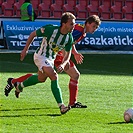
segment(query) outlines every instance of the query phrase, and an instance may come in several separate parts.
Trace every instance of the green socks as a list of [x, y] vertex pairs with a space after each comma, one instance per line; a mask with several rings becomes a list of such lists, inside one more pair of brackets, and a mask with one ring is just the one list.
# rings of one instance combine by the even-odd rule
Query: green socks
[[58, 103], [63, 103], [62, 97], [62, 93], [60, 88], [58, 84], [58, 80], [53, 80], [55, 81], [51, 81], [51, 89], [53, 94], [55, 98], [57, 103], [60, 104]]
[[38, 80], [38, 75], [36, 74], [29, 77], [29, 78], [24, 81], [18, 86], [19, 90], [21, 90], [25, 87], [31, 86], [36, 84], [41, 82]]
[[[60, 88], [58, 84], [58, 80], [53, 80], [55, 81], [51, 81], [51, 89], [56, 101], [58, 104], [62, 104], [63, 102], [62, 97], [62, 93]], [[25, 86], [26, 87], [34, 85], [38, 83], [42, 83], [38, 80], [38, 75], [36, 74], [37, 75], [33, 75], [29, 77], [29, 78], [22, 82], [21, 83], [18, 87], [21, 92]]]

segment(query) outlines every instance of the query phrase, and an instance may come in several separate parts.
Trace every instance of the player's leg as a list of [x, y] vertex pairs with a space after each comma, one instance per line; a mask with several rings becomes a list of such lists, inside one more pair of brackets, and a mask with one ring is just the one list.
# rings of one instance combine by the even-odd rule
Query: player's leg
[[34, 54], [34, 62], [35, 64], [38, 68], [38, 74], [35, 74], [29, 77], [29, 78], [22, 82], [21, 83], [17, 82], [15, 94], [17, 98], [19, 97], [19, 93], [22, 92], [23, 88], [26, 87], [34, 85], [38, 83], [44, 82], [47, 78], [46, 72], [45, 74], [42, 70], [42, 66], [44, 62], [45, 64], [45, 58], [42, 57], [44, 56], [39, 56], [36, 54]]
[[13, 85], [14, 84], [17, 82], [22, 82], [27, 79], [34, 74], [29, 73], [27, 74], [17, 78], [13, 78], [12, 81]]
[[[80, 73], [77, 69], [74, 63], [70, 60], [70, 61], [65, 67], [64, 71], [70, 76], [69, 89], [69, 105], [73, 108], [86, 108], [87, 106], [82, 104], [79, 102], [77, 102], [78, 90], [78, 82], [80, 75]], [[61, 52], [59, 53], [58, 53], [55, 60], [54, 59], [54, 63], [55, 67], [57, 67], [62, 63], [63, 57], [63, 53]]]
[[33, 75], [29, 73], [29, 74], [24, 75], [18, 78], [8, 78], [6, 87], [5, 87], [4, 91], [6, 96], [8, 96], [10, 92], [14, 87], [14, 84], [17, 82], [22, 82], [31, 76]]
[[70, 59], [70, 64], [69, 69], [65, 70], [66, 73], [70, 76], [69, 87], [69, 105], [73, 108], [87, 108], [87, 106], [82, 104], [79, 102], [77, 102], [78, 92], [78, 85], [80, 74], [80, 73], [72, 61]]
[[80, 75], [80, 74], [75, 65], [74, 64], [68, 67], [70, 68], [65, 71], [70, 77], [69, 86], [69, 105], [73, 105], [77, 100], [78, 92], [78, 82]]
[[17, 98], [19, 97], [19, 93], [22, 92], [23, 88], [34, 85], [40, 83], [45, 82], [46, 78], [47, 80], [47, 75], [46, 74], [41, 72], [42, 71], [38, 71], [38, 74], [34, 74], [22, 82], [17, 82], [17, 84], [15, 84], [16, 89], [15, 94]]
[[66, 107], [63, 102], [62, 93], [58, 83], [58, 75], [55, 70], [51, 67], [43, 67], [43, 70], [48, 76], [51, 80], [51, 89], [55, 99], [60, 109], [61, 113], [61, 114], [65, 114], [66, 112], [70, 110], [70, 107]]

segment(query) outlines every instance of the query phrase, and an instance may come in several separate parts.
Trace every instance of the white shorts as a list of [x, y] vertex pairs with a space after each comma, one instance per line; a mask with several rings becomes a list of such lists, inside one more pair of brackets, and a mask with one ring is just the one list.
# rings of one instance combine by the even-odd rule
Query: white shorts
[[37, 67], [38, 67], [39, 71], [42, 71], [42, 67], [45, 66], [46, 67], [50, 67], [54, 68], [54, 59], [50, 58], [52, 59], [46, 57], [43, 55], [41, 55], [34, 53], [34, 62]]

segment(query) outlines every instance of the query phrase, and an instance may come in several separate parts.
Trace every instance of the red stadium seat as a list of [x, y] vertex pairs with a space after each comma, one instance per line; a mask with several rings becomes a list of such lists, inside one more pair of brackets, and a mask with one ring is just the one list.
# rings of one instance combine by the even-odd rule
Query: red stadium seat
[[41, 2], [39, 1], [41, 0], [31, 0], [31, 1], [33, 8], [37, 15], [38, 17], [38, 7]]
[[124, 19], [131, 20], [133, 20], [133, 1], [130, 0], [130, 1], [127, 0], [125, 4], [126, 5], [122, 7], [122, 11], [124, 15]]
[[56, 0], [52, 5], [51, 3], [50, 9], [54, 18], [60, 18], [63, 12], [63, 9], [62, 8], [64, 4], [64, 0]]
[[23, 2], [21, 1], [22, 2], [18, 2], [14, 3], [14, 12], [16, 17], [21, 17], [21, 13], [20, 8]]
[[112, 16], [111, 19], [114, 20], [122, 20], [124, 18], [123, 13], [114, 13], [110, 15]]
[[0, 7], [4, 1], [5, 0], [0, 0]]
[[42, 2], [39, 0], [31, 0], [31, 2], [34, 8], [38, 8], [36, 7]]
[[105, 0], [102, 2], [102, 6], [101, 4], [98, 9], [99, 11], [99, 15], [101, 19], [110, 19], [111, 17], [110, 8], [111, 10], [112, 2], [109, 0]]
[[[42, 3], [40, 4], [39, 4], [38, 8], [39, 14], [38, 18], [47, 18], [51, 17], [50, 7], [51, 3]], [[49, 1], [50, 0], [48, 0], [48, 1]]]
[[67, 0], [65, 4], [63, 6], [63, 12], [69, 11], [70, 12], [74, 14], [75, 14], [75, 12], [76, 0]]
[[86, 18], [88, 15], [87, 10], [88, 0], [79, 0], [78, 3], [75, 8], [77, 18]]
[[13, 5], [6, 2], [3, 2], [1, 6], [2, 10], [2, 16], [5, 17], [13, 17], [14, 15]]
[[16, 2], [18, 2], [22, 4], [26, 1], [24, 0], [16, 0]]
[[50, 3], [50, 5], [54, 3], [54, 1], [52, 0], [40, 0], [40, 4], [43, 3], [44, 3], [49, 5]]
[[111, 8], [111, 13], [113, 18], [111, 19], [123, 19], [123, 14], [122, 12], [123, 2], [124, 4], [123, 0], [114, 0], [114, 4]]
[[133, 0], [125, 0], [125, 6], [131, 7], [132, 9], [133, 5]]
[[2, 0], [8, 3], [9, 4], [13, 4], [17, 1], [15, 0]]
[[90, 4], [87, 6], [87, 11], [89, 15], [93, 15], [94, 14], [98, 15], [99, 13], [98, 14], [98, 9], [101, 4], [101, 0], [92, 0], [88, 3]]

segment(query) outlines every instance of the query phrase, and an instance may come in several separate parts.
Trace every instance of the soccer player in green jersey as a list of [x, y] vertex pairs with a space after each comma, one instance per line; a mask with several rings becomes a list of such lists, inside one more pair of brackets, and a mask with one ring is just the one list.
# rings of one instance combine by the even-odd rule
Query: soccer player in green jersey
[[[73, 38], [71, 33], [74, 28], [75, 24], [75, 17], [72, 13], [68, 12], [64, 12], [61, 18], [61, 26], [49, 25], [44, 26], [37, 30], [32, 32], [28, 38], [26, 45], [22, 51], [21, 54], [20, 60], [22, 61], [25, 57], [28, 51], [30, 45], [35, 37], [43, 37], [39, 48], [38, 48], [34, 54], [34, 62], [38, 68], [38, 77], [34, 77], [29, 79], [31, 80], [27, 82], [29, 87], [29, 82], [31, 82], [33, 85], [33, 82], [40, 82], [39, 78], [40, 79], [44, 81], [41, 82], [43, 82], [49, 77], [51, 81], [51, 89], [57, 103], [60, 109], [61, 114], [65, 114], [70, 108], [69, 106], [65, 106], [63, 102], [62, 93], [60, 88], [58, 84], [58, 74], [56, 73], [58, 72], [62, 72], [69, 61], [71, 56], [71, 51], [73, 42]], [[56, 72], [54, 69], [54, 60], [58, 51], [62, 50], [63, 48], [65, 51], [65, 55], [62, 64], [59, 65]], [[15, 93], [17, 97], [22, 90], [22, 88], [23, 84], [21, 82], [21, 85], [17, 85]], [[26, 81], [24, 85], [25, 87], [26, 85]]]
[[[73, 54], [75, 59], [77, 63], [77, 64], [81, 64], [83, 60], [83, 55], [79, 53], [78, 52], [76, 49], [74, 44], [84, 38], [88, 32], [92, 34], [94, 33], [101, 23], [101, 22], [100, 18], [96, 15], [91, 15], [93, 16], [90, 16], [86, 19], [84, 24], [76, 24], [72, 33], [74, 41], [73, 45], [72, 54]], [[69, 106], [71, 106], [71, 108], [87, 108], [87, 106], [82, 104], [83, 103], [77, 102], [78, 90], [78, 82], [80, 75], [80, 73], [76, 67], [72, 60], [69, 60], [68, 67], [69, 65], [68, 69], [64, 69], [64, 73], [65, 72], [70, 76], [69, 87]], [[5, 88], [5, 95], [8, 96], [10, 92], [15, 86], [17, 82], [24, 88], [25, 87], [29, 86], [34, 85], [41, 82], [41, 81], [43, 82], [44, 81], [39, 78], [40, 82], [33, 82], [29, 81], [34, 77], [37, 77], [37, 74], [33, 74], [29, 73], [27, 74], [17, 78], [8, 78], [7, 83], [8, 83]], [[62, 63], [64, 56], [64, 50], [60, 51], [59, 51], [54, 62], [55, 67], [58, 67]], [[15, 95], [18, 97], [19, 94]]]

